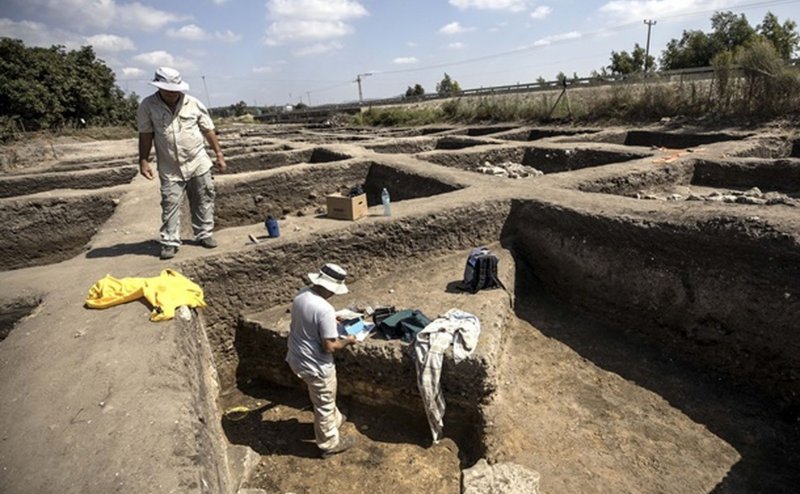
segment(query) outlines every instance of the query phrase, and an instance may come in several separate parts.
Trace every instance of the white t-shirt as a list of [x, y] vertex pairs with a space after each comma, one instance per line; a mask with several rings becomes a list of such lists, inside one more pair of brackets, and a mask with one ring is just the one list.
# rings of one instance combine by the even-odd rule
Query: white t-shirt
[[338, 338], [338, 334], [334, 307], [322, 297], [309, 288], [303, 288], [293, 300], [291, 311], [291, 321], [286, 360], [295, 373], [301, 375], [310, 374], [319, 377], [328, 377], [334, 368], [333, 354], [323, 351], [323, 340]]

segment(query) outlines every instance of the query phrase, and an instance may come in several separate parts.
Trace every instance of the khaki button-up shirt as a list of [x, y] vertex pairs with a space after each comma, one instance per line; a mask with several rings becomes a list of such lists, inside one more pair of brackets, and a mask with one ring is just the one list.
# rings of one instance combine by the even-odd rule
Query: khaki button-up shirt
[[178, 102], [174, 114], [166, 103], [159, 96], [157, 92], [143, 99], [138, 108], [137, 123], [139, 133], [153, 133], [159, 176], [163, 179], [183, 181], [208, 172], [213, 164], [205, 149], [204, 133], [215, 128], [206, 107], [194, 97], [184, 94]]

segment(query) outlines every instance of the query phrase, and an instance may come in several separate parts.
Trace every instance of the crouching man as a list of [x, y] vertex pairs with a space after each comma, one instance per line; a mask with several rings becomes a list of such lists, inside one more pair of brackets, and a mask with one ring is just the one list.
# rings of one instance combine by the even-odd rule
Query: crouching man
[[291, 308], [291, 321], [286, 360], [294, 373], [306, 383], [310, 399], [313, 404], [315, 439], [323, 458], [345, 451], [355, 444], [355, 437], [340, 437], [339, 429], [346, 419], [336, 405], [337, 379], [333, 353], [357, 342], [352, 334], [345, 338], [339, 338], [334, 307], [327, 300], [335, 294], [346, 294], [348, 290], [345, 284], [346, 271], [338, 265], [329, 263], [324, 265], [319, 272], [307, 274], [313, 286], [301, 289], [294, 299]]

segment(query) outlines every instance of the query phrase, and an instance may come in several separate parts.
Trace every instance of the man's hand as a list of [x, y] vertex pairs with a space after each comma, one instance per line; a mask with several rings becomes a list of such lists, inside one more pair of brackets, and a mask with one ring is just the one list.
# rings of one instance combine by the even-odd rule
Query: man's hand
[[225, 173], [227, 167], [225, 159], [222, 153], [221, 152], [216, 154], [218, 171], [220, 173]]
[[155, 174], [151, 165], [148, 160], [141, 160], [139, 165], [140, 169], [140, 173], [149, 180], [153, 180], [155, 178]]

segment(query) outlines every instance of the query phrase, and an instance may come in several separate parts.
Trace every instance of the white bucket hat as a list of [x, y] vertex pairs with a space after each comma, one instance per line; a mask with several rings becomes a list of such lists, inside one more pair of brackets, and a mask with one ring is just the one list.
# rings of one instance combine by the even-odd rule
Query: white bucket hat
[[346, 272], [343, 268], [336, 264], [331, 263], [327, 263], [320, 269], [319, 273], [308, 273], [308, 277], [314, 285], [320, 286], [334, 293], [339, 295], [348, 293], [348, 289], [345, 284]]
[[159, 67], [155, 73], [154, 79], [149, 84], [161, 89], [168, 91], [173, 91], [180, 92], [187, 91], [189, 87], [188, 83], [182, 81], [180, 72], [175, 69], [168, 67]]

